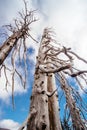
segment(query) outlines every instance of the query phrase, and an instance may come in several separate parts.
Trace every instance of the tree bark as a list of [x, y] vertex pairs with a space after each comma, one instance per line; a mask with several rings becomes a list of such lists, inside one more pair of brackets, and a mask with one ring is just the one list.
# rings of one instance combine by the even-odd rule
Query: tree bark
[[21, 37], [22, 39], [22, 36], [24, 33], [22, 29], [18, 30], [20, 31], [15, 32], [4, 42], [2, 46], [0, 46], [0, 66], [2, 64], [11, 51], [13, 47], [17, 44], [17, 42]]
[[[49, 114], [50, 126], [50, 130], [62, 130], [61, 125], [59, 114], [58, 98], [58, 95], [56, 91], [53, 96], [52, 94], [51, 98], [50, 96], [48, 101], [49, 107]], [[56, 86], [54, 74], [49, 74], [48, 77], [47, 82], [48, 80], [47, 84], [48, 82], [48, 91], [51, 92], [55, 91], [56, 90]]]
[[37, 59], [37, 63], [36, 68], [35, 75], [34, 79], [35, 78], [34, 84], [32, 92], [31, 101], [30, 112], [31, 118], [29, 118], [27, 128], [27, 130], [49, 130], [49, 120], [48, 105], [48, 97], [46, 93], [47, 93], [47, 78], [46, 73], [42, 73], [40, 69], [39, 70], [39, 65], [42, 64], [43, 64], [44, 60], [45, 53], [44, 55], [44, 53], [46, 48], [42, 46], [44, 45], [44, 44], [47, 40], [45, 36], [43, 35], [39, 51]]

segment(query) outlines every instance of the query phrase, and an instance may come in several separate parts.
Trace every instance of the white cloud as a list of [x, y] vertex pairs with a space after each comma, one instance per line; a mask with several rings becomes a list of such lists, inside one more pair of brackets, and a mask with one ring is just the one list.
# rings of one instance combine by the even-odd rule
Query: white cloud
[[[13, 120], [9, 119], [2, 119], [4, 120], [0, 120], [0, 127], [2, 128], [6, 128], [12, 130], [18, 130], [20, 127], [22, 125], [17, 122]], [[26, 126], [25, 128], [22, 130], [26, 130]]]
[[4, 120], [0, 120], [0, 127], [3, 128], [7, 128], [11, 130], [17, 130], [20, 126], [20, 124], [19, 123], [14, 121], [10, 119], [2, 119]]
[[16, 0], [16, 3], [15, 0], [12, 1], [10, 0], [11, 1], [7, 0], [4, 1], [0, 1], [0, 25], [3, 25], [8, 23], [12, 21], [13, 17], [14, 17], [18, 14], [14, 13], [18, 11], [17, 10], [21, 8], [22, 6], [23, 8], [22, 4], [23, 5], [20, 0], [20, 4], [21, 3], [19, 7], [19, 3], [18, 0]]
[[[43, 24], [38, 24], [41, 26], [50, 26], [54, 28], [58, 38], [58, 41], [62, 43], [64, 45], [72, 47], [74, 50], [80, 52], [80, 56], [82, 54], [83, 56], [84, 51], [82, 49], [83, 45], [85, 46], [84, 49], [87, 47], [86, 40], [87, 42], [87, 36], [86, 38], [87, 32], [87, 17], [86, 13], [87, 11], [86, 6], [86, 2], [81, 0], [70, 0], [72, 1], [66, 0], [67, 1], [63, 0], [62, 1], [58, 0], [44, 0], [44, 2], [41, 2], [41, 0], [34, 0], [33, 2], [40, 12], [39, 13], [43, 16], [40, 18], [44, 17], [43, 21]], [[46, 15], [48, 18], [45, 17]], [[45, 15], [45, 16], [43, 15], [44, 13]]]
[[[19, 15], [18, 12], [24, 10], [24, 4], [23, 0], [18, 1], [20, 0], [0, 0], [0, 26], [5, 25], [12, 23], [14, 18], [18, 18]], [[28, 7], [31, 11], [32, 6], [31, 8], [31, 1], [29, 0], [27, 1]]]

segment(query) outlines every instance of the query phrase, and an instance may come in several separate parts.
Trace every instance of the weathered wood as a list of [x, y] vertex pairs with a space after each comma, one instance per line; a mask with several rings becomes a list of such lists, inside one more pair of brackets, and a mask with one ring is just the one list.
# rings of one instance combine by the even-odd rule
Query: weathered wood
[[44, 37], [42, 37], [42, 39], [38, 55], [37, 60], [37, 62], [35, 74], [35, 79], [33, 88], [32, 92], [31, 101], [30, 112], [31, 114], [33, 110], [36, 111], [36, 114], [33, 114], [35, 115], [30, 117], [32, 118], [28, 120], [27, 130], [49, 130], [49, 120], [48, 105], [48, 97], [46, 93], [47, 91], [47, 77], [45, 73], [41, 73], [40, 68], [39, 70], [39, 66], [42, 62], [43, 65], [44, 59], [43, 61], [45, 54], [44, 55], [45, 50], [45, 46], [44, 48], [43, 45], [46, 41], [47, 39]]
[[[48, 100], [49, 108], [49, 114], [50, 126], [50, 130], [62, 130], [61, 125], [59, 114], [59, 109], [58, 100], [58, 96], [56, 95], [58, 95], [56, 91], [53, 96], [52, 94], [51, 98], [50, 96]], [[53, 92], [56, 88], [56, 86], [54, 74], [49, 74], [48, 77], [47, 82], [48, 80], [47, 84], [48, 82], [48, 90], [49, 92]]]
[[11, 51], [14, 46], [14, 44], [15, 46], [17, 42], [19, 37], [20, 37], [21, 32], [19, 33], [17, 32], [15, 33], [8, 38], [3, 44], [0, 48], [0, 66], [2, 64]]

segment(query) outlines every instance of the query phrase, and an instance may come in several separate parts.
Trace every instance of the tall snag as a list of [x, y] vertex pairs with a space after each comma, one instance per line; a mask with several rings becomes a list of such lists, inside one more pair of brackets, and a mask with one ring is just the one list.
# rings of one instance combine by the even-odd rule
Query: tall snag
[[[70, 117], [68, 121], [70, 122], [70, 124], [72, 129], [79, 130], [85, 130], [87, 129], [85, 123], [85, 117], [83, 113], [83, 108], [85, 112], [87, 111], [86, 107], [86, 103], [83, 107], [84, 102], [82, 101], [82, 102], [78, 104], [77, 99], [78, 97], [78, 100], [82, 100], [81, 96], [80, 95], [74, 88], [75, 87], [71, 87], [68, 82], [70, 77], [74, 77], [75, 78], [77, 83], [78, 83], [78, 87], [82, 87], [80, 88], [85, 92], [84, 88], [78, 78], [79, 77], [83, 80], [84, 80], [86, 84], [86, 75], [87, 71], [85, 70], [81, 71], [75, 67], [74, 66], [74, 58], [72, 57], [75, 57], [83, 62], [87, 64], [87, 61], [83, 59], [73, 52], [72, 53], [71, 48], [67, 48], [58, 44], [56, 46], [55, 42], [56, 43], [54, 39], [52, 39], [51, 33], [52, 33], [48, 28], [44, 30], [44, 34], [43, 34], [41, 43], [37, 59], [37, 62], [35, 74], [35, 80], [33, 89], [32, 93], [30, 114], [28, 122], [28, 126], [27, 130], [31, 129], [38, 130], [62, 130], [60, 121], [57, 101], [56, 92], [57, 91], [55, 86], [56, 86], [54, 79], [54, 74], [56, 74], [57, 79], [60, 84], [61, 87], [64, 92], [68, 109], [69, 109], [71, 120], [70, 121]], [[61, 58], [61, 53], [64, 56], [62, 57]], [[32, 117], [32, 112], [34, 109], [33, 115]], [[44, 117], [43, 115], [44, 112]]]
[[48, 41], [48, 38], [46, 37], [47, 35], [45, 31], [44, 30], [44, 34], [43, 34], [41, 42], [40, 47], [38, 54], [36, 67], [35, 74], [34, 79], [35, 77], [34, 84], [32, 92], [31, 100], [30, 111], [30, 115], [28, 120], [27, 129], [28, 130], [49, 130], [49, 120], [48, 105], [47, 87], [47, 77], [46, 73], [44, 73], [40, 70], [39, 66], [40, 68], [40, 65], [43, 65], [46, 60], [45, 59], [45, 55], [46, 49], [45, 45]]
[[[57, 91], [54, 76], [54, 74], [48, 74], [48, 73], [43, 71], [43, 69], [48, 69], [52, 67], [50, 64], [49, 66], [50, 60], [51, 59], [46, 56], [49, 52], [50, 51], [49, 46], [50, 42], [52, 41], [49, 29], [45, 29], [43, 34], [42, 38], [38, 55], [37, 60], [37, 64], [36, 66], [34, 86], [33, 87], [31, 99], [30, 111], [30, 115], [29, 117], [27, 130], [31, 130], [29, 129], [36, 130], [62, 130], [59, 115], [57, 94], [56, 91]], [[33, 116], [32, 117], [32, 112], [33, 114]], [[35, 112], [34, 114], [33, 111]]]

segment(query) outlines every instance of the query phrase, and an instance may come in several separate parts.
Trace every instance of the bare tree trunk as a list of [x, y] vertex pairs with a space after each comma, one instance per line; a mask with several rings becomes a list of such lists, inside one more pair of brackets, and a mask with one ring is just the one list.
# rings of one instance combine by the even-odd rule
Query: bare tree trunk
[[[49, 107], [49, 114], [50, 126], [50, 130], [62, 130], [61, 125], [59, 114], [58, 98], [58, 95], [56, 91], [53, 96], [52, 94], [51, 98], [50, 96], [48, 101]], [[55, 91], [56, 90], [56, 86], [54, 74], [49, 74], [48, 77], [48, 91], [51, 92]]]
[[47, 40], [45, 36], [43, 35], [40, 47], [38, 56], [37, 61], [36, 69], [35, 74], [35, 79], [33, 88], [32, 93], [31, 99], [30, 114], [31, 115], [28, 121], [28, 123], [27, 130], [49, 130], [49, 120], [48, 105], [48, 97], [46, 93], [47, 93], [47, 78], [46, 73], [42, 73], [40, 69], [39, 70], [39, 66], [41, 63], [42, 65], [44, 61], [45, 51], [45, 47], [43, 46], [44, 44]]
[[9, 54], [14, 46], [14, 44], [15, 46], [17, 42], [19, 37], [20, 37], [21, 33], [21, 32], [22, 31], [18, 32], [15, 33], [7, 39], [4, 43], [0, 48], [0, 66]]
[[35, 74], [35, 79], [33, 88], [32, 92], [31, 101], [30, 112], [30, 116], [28, 121], [27, 130], [62, 130], [60, 121], [59, 116], [58, 101], [57, 94], [55, 90], [56, 90], [56, 86], [55, 81], [54, 74], [47, 74], [47, 73], [42, 71], [41, 69], [41, 65], [42, 67], [47, 69], [49, 65], [44, 63], [48, 63], [49, 59], [46, 58], [46, 53], [48, 50], [47, 46], [49, 43], [50, 42], [49, 39], [48, 31], [44, 31], [44, 34], [43, 34], [41, 43], [38, 56], [37, 58], [37, 62]]
[[67, 82], [66, 82], [64, 77], [62, 75], [61, 80], [61, 86], [64, 91], [66, 97], [66, 101], [68, 106], [70, 110], [71, 118], [72, 118], [73, 128], [76, 130], [86, 130], [86, 126], [84, 124], [83, 120], [81, 118], [79, 110], [76, 106], [76, 104], [72, 95], [71, 91], [70, 86], [68, 86]]
[[49, 130], [49, 123], [48, 108], [48, 98], [45, 92], [46, 90], [47, 92], [47, 78], [45, 74], [39, 74], [40, 73], [36, 74], [35, 73], [36, 79], [38, 75], [41, 77], [35, 81], [33, 90], [31, 100], [31, 104], [30, 111], [31, 117], [28, 122], [28, 129], [26, 130]]

